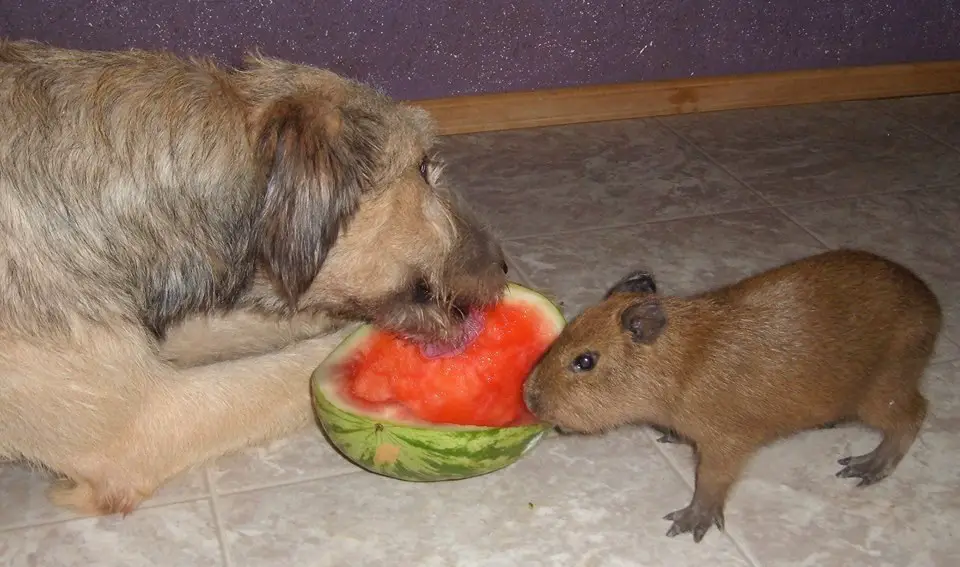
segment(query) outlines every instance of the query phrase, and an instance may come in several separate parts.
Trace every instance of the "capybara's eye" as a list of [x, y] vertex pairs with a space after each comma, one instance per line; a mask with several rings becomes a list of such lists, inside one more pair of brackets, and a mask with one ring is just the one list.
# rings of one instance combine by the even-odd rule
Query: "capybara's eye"
[[571, 366], [574, 372], [579, 372], [590, 371], [595, 367], [597, 359], [599, 355], [592, 352], [585, 352], [577, 356], [574, 360]]
[[419, 170], [421, 175], [425, 181], [429, 182], [429, 171], [430, 161], [429, 157], [425, 155], [422, 159], [419, 166]]

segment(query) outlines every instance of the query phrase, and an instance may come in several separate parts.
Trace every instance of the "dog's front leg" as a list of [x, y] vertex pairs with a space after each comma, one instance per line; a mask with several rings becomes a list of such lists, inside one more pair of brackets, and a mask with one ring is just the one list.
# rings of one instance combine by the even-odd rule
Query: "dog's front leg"
[[[348, 328], [324, 337], [306, 340], [269, 354], [178, 370], [159, 361], [154, 368], [160, 379], [147, 381], [153, 386], [142, 394], [141, 400], [129, 423], [124, 423], [111, 439], [99, 440], [90, 453], [74, 456], [70, 462], [55, 463], [70, 479], [55, 486], [50, 495], [54, 502], [86, 514], [129, 513], [175, 475], [223, 455], [284, 436], [314, 422], [309, 381], [312, 371], [345, 335]], [[112, 411], [105, 407], [91, 411]]]
[[184, 368], [272, 352], [304, 340], [333, 332], [342, 327], [345, 323], [321, 314], [299, 313], [289, 317], [272, 316], [249, 310], [238, 310], [219, 314], [192, 316], [169, 328], [164, 339], [160, 344], [160, 357], [173, 365]]

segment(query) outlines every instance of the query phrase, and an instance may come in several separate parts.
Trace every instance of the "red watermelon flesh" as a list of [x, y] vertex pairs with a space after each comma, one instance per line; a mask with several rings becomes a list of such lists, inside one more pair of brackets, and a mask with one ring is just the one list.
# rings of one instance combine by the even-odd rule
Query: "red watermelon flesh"
[[407, 415], [432, 423], [499, 427], [534, 423], [535, 419], [528, 413], [522, 398], [523, 382], [552, 341], [552, 334], [542, 331], [546, 323], [536, 307], [518, 302], [502, 302], [484, 312], [484, 326], [475, 339], [458, 355], [442, 358], [429, 358], [417, 345], [386, 332], [376, 331], [367, 339], [367, 343], [342, 366], [345, 393], [360, 406], [373, 410], [384, 404], [398, 405]]

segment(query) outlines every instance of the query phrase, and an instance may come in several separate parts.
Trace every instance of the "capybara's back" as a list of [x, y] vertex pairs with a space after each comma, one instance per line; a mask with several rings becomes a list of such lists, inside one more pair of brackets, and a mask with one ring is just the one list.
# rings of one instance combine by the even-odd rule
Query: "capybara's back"
[[[711, 349], [708, 364], [740, 366], [739, 371], [753, 375], [748, 385], [734, 393], [740, 416], [754, 416], [771, 437], [838, 420], [857, 419], [882, 429], [898, 412], [922, 417], [924, 405], [917, 386], [931, 355], [941, 326], [941, 310], [936, 297], [923, 281], [900, 264], [864, 251], [836, 250], [802, 259], [699, 297], [718, 306], [712, 341], [723, 342], [722, 348]], [[711, 396], [723, 395], [718, 383], [711, 391]]]

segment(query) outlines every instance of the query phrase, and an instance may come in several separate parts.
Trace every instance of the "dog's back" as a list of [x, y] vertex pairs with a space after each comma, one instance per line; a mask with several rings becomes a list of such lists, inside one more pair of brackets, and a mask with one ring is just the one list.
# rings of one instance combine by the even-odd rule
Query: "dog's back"
[[[216, 295], [227, 297], [237, 294], [249, 274], [235, 274], [232, 267], [248, 264], [252, 209], [257, 206], [256, 163], [242, 157], [251, 153], [245, 126], [237, 106], [243, 104], [221, 70], [162, 54], [137, 52], [86, 52], [60, 49], [27, 42], [4, 42], [0, 44], [0, 139], [0, 230], [7, 242], [0, 252], [0, 261], [15, 268], [0, 273], [0, 316], [7, 331], [38, 331], [37, 326], [65, 327], [69, 313], [80, 311], [91, 320], [108, 319], [117, 308], [128, 310], [147, 303], [156, 307], [162, 320], [179, 310], [210, 304]], [[50, 289], [61, 290], [55, 298], [43, 292]], [[210, 264], [230, 267], [217, 273]], [[174, 288], [192, 296], [168, 294]]]

